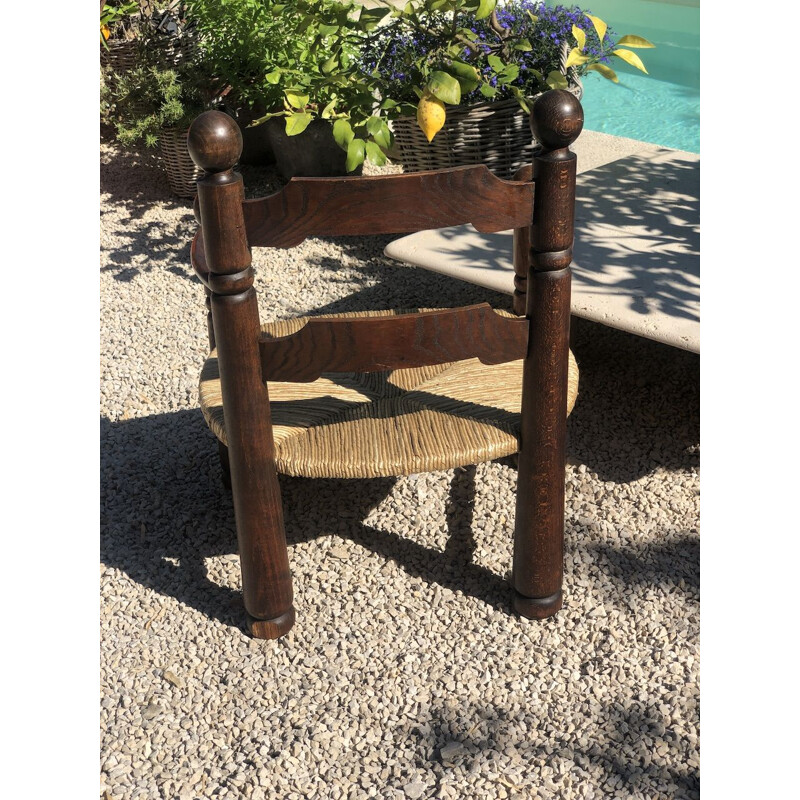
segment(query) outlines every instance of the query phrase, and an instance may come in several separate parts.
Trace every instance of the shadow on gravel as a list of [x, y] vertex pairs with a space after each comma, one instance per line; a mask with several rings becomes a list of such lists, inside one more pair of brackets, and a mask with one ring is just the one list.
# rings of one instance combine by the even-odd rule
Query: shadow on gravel
[[665, 534], [663, 540], [656, 543], [638, 543], [622, 547], [608, 544], [589, 544], [587, 548], [594, 556], [603, 571], [615, 581], [623, 581], [629, 584], [676, 585], [683, 581], [684, 585], [694, 590], [700, 589], [700, 543], [696, 533], [684, 532], [670, 535]]
[[[182, 411], [116, 422], [101, 418], [101, 560], [106, 566], [120, 569], [136, 582], [178, 600], [227, 625], [242, 627], [241, 594], [209, 579], [204, 559], [237, 552], [232, 502], [229, 492], [222, 487], [213, 436], [209, 433], [199, 411]], [[447, 517], [450, 536], [443, 552], [362, 523], [369, 511], [386, 498], [395, 483], [394, 479], [360, 480], [312, 480], [281, 476], [288, 546], [336, 533], [393, 561], [413, 576], [474, 596], [497, 608], [508, 605], [508, 590], [503, 578], [471, 562], [475, 548], [472, 532], [472, 499], [474, 495], [474, 467], [454, 471]]]
[[[587, 784], [587, 773], [592, 775], [591, 786], [607, 790], [610, 796], [676, 797], [692, 800], [700, 797], [699, 768], [681, 764], [683, 749], [661, 755], [654, 751], [652, 739], [660, 738], [671, 739], [673, 747], [680, 743], [669, 731], [667, 722], [655, 703], [633, 702], [627, 710], [619, 704], [602, 702], [587, 710], [580, 729], [564, 734], [568, 720], [561, 718], [563, 711], [574, 717], [575, 705], [566, 708], [546, 698], [527, 702], [521, 697], [522, 709], [513, 711], [491, 704], [441, 704], [422, 709], [418, 719], [405, 725], [404, 734], [416, 744], [416, 761], [433, 772], [438, 782], [452, 777], [453, 767], [468, 773], [478, 761], [483, 765], [494, 752], [499, 760], [515, 752], [521, 760], [547, 763], [557, 773], [572, 774], [572, 786]], [[510, 731], [522, 727], [528, 732], [523, 738]], [[542, 788], [538, 776], [532, 775], [537, 790]], [[528, 783], [516, 791], [535, 788]]]
[[[231, 496], [221, 483], [215, 443], [198, 409], [113, 422], [101, 418], [101, 559], [107, 566], [119, 568], [133, 580], [236, 628], [242, 625], [240, 592], [210, 580], [204, 559], [237, 552]], [[320, 480], [281, 476], [287, 538], [290, 546], [334, 533], [351, 540], [393, 562], [413, 576], [477, 598], [495, 608], [508, 610], [510, 595], [504, 578], [472, 562], [475, 550], [472, 513], [475, 469], [471, 466], [453, 471], [446, 517], [450, 536], [443, 552], [362, 522], [372, 510], [389, 495], [395, 479], [354, 480]], [[590, 548], [602, 569], [621, 581], [675, 586], [681, 579], [695, 589], [699, 582], [697, 541], [688, 534], [668, 536], [663, 543], [635, 548], [603, 544]], [[609, 429], [604, 433], [606, 446], [621, 435]], [[647, 465], [651, 470], [659, 465], [651, 460]]]

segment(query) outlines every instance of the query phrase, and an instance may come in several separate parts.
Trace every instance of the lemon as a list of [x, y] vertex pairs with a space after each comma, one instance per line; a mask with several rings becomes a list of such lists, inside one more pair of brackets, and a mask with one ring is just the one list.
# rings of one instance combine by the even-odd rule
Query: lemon
[[417, 109], [417, 123], [430, 143], [435, 135], [444, 125], [446, 114], [444, 103], [433, 95], [426, 92], [420, 100]]

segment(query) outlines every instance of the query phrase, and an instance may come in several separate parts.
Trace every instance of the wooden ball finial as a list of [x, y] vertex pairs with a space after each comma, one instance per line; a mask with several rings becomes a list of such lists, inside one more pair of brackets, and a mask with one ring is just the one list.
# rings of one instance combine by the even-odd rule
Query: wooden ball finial
[[530, 123], [534, 136], [549, 150], [553, 150], [565, 148], [575, 141], [583, 128], [584, 118], [583, 110], [579, 100], [569, 91], [562, 89], [556, 89], [545, 92], [534, 102]]
[[231, 170], [238, 161], [242, 151], [243, 143], [242, 135], [238, 125], [230, 116], [222, 112], [212, 110], [201, 113], [190, 126], [188, 137], [188, 150], [195, 164], [206, 172], [215, 173]]

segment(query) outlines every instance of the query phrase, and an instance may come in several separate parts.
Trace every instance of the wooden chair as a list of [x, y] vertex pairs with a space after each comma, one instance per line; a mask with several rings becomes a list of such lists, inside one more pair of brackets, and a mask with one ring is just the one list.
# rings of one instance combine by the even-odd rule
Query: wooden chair
[[[482, 165], [422, 173], [374, 177], [296, 178], [271, 196], [245, 201], [242, 177], [232, 170], [242, 152], [242, 134], [230, 116], [210, 110], [192, 124], [187, 145], [196, 164], [207, 173], [197, 184], [196, 214], [201, 227], [192, 244], [192, 264], [206, 288], [211, 353], [201, 375], [200, 403], [207, 422], [220, 441], [223, 468], [229, 468], [241, 562], [244, 603], [254, 637], [279, 638], [293, 626], [292, 587], [277, 472], [323, 478], [392, 476], [473, 464], [519, 452], [513, 568], [514, 608], [528, 618], [546, 618], [562, 607], [565, 423], [577, 392], [577, 369], [569, 349], [571, 247], [573, 240], [576, 157], [568, 148], [581, 131], [584, 113], [571, 93], [557, 89], [543, 95], [534, 105], [530, 123], [545, 149], [512, 181], [499, 180]], [[470, 222], [482, 232], [515, 229], [515, 315], [493, 311], [487, 304], [451, 309], [345, 314], [260, 325], [250, 246], [293, 247], [309, 236], [405, 233]]]

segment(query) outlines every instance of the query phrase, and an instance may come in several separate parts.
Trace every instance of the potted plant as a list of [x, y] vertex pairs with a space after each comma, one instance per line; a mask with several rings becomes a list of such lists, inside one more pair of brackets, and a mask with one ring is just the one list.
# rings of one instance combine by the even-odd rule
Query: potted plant
[[192, 25], [187, 18], [183, 0], [106, 0], [100, 4], [101, 65], [111, 70], [112, 75], [121, 75], [135, 67], [142, 59], [142, 52], [146, 50], [148, 59], [166, 67], [175, 66], [191, 58], [196, 51], [197, 37]]
[[510, 178], [521, 164], [529, 163], [536, 145], [529, 130], [527, 115], [534, 97], [551, 88], [566, 88], [581, 97], [580, 76], [592, 70], [615, 82], [617, 78], [609, 64], [614, 56], [646, 71], [639, 57], [629, 49], [654, 46], [639, 36], [626, 35], [618, 40], [601, 19], [576, 7], [548, 6], [535, 0], [511, 0], [501, 5], [494, 0], [411, 0], [403, 8], [390, 11], [391, 19], [364, 42], [362, 66], [372, 79], [382, 99], [381, 109], [394, 120], [395, 152], [407, 169], [416, 170], [483, 162], [503, 178]]
[[152, 63], [143, 63], [110, 81], [105, 81], [101, 93], [101, 111], [105, 120], [115, 128], [118, 141], [123, 145], [142, 143], [148, 147], [158, 147], [161, 162], [166, 172], [171, 190], [180, 197], [191, 197], [196, 193], [195, 184], [200, 174], [189, 156], [186, 142], [189, 126], [195, 117], [215, 104], [219, 97], [218, 83], [212, 78], [202, 62], [197, 60], [167, 69]]
[[[244, 161], [266, 160], [271, 150], [279, 172], [285, 177], [296, 175], [338, 175], [357, 169], [363, 161], [367, 145], [375, 162], [386, 163], [382, 147], [389, 147], [392, 137], [386, 119], [371, 122], [369, 132], [366, 127], [375, 107], [374, 86], [358, 65], [365, 33], [387, 12], [373, 12], [352, 1], [300, 0], [290, 3], [267, 0], [241, 0], [225, 3], [218, 0], [189, 0], [188, 9], [200, 32], [206, 57], [217, 77], [231, 89], [225, 99], [225, 107], [241, 124], [245, 142]], [[350, 149], [364, 148], [359, 162], [354, 164], [346, 145], [356, 137], [360, 143]]]

